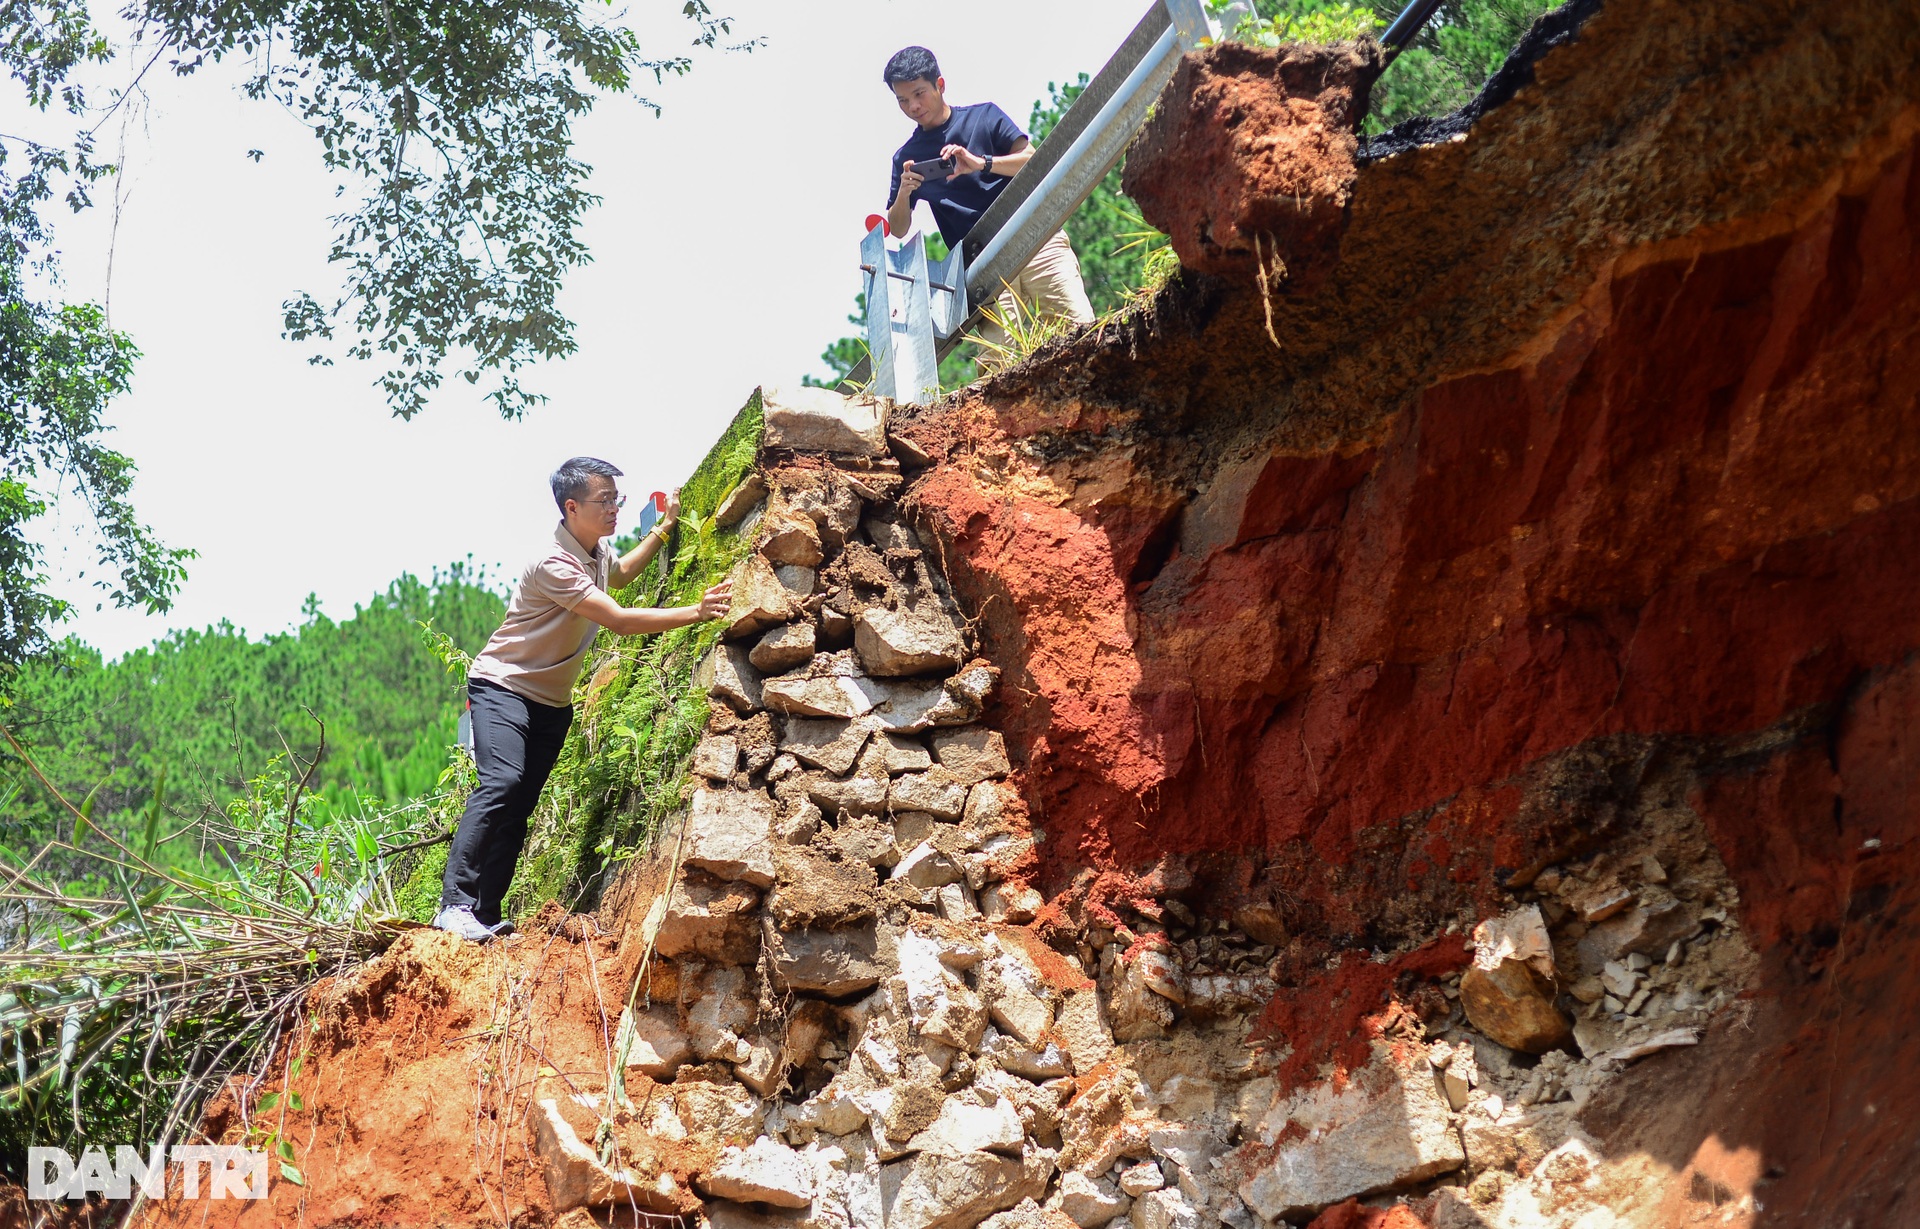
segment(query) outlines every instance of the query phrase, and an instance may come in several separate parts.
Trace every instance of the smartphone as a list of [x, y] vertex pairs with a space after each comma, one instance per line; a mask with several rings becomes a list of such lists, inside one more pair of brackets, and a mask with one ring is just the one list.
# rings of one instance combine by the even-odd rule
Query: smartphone
[[642, 507], [639, 520], [638, 534], [642, 537], [650, 531], [665, 511], [666, 497], [663, 492], [654, 492], [649, 496], [648, 500]]
[[950, 156], [937, 159], [915, 162], [910, 166], [913, 171], [928, 180], [943, 179], [955, 170], [955, 159]]

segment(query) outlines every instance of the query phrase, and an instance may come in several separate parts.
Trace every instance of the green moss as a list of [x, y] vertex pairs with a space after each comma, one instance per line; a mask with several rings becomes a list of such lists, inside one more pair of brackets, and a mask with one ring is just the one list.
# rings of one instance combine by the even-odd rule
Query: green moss
[[[530, 825], [529, 838], [507, 904], [509, 914], [526, 915], [553, 898], [572, 908], [589, 907], [597, 898], [611, 864], [643, 850], [682, 801], [691, 753], [706, 723], [707, 699], [693, 684], [694, 670], [721, 633], [714, 621], [648, 637], [617, 637], [603, 631], [582, 675], [574, 725]], [[763, 413], [757, 391], [682, 487], [683, 514], [663, 573], [657, 560], [616, 597], [625, 605], [684, 606], [727, 574], [747, 550], [747, 542], [735, 531], [716, 528], [711, 519], [720, 502], [746, 478], [757, 460]]]
[[431, 921], [438, 911], [444, 871], [451, 844], [443, 843], [427, 847], [415, 863], [405, 882], [395, 893], [395, 900], [400, 916], [424, 922]]

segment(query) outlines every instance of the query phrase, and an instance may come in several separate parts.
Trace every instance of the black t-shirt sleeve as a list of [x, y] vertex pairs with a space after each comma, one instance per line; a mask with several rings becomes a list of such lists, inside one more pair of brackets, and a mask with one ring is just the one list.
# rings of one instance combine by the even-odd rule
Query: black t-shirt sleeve
[[996, 156], [1001, 156], [1012, 152], [1016, 144], [1028, 135], [996, 104], [987, 104], [989, 108], [988, 129], [991, 140], [991, 152]]
[[885, 200], [888, 207], [890, 208], [898, 193], [901, 177], [901, 164], [903, 160], [901, 151], [897, 151], [890, 163], [890, 179], [889, 186]]

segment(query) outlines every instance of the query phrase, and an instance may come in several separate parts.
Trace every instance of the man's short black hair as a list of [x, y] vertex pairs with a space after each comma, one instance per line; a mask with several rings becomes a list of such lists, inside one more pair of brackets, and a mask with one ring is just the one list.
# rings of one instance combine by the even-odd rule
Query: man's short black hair
[[591, 488], [590, 478], [596, 476], [612, 479], [623, 476], [623, 472], [612, 464], [594, 457], [582, 456], [568, 459], [551, 475], [550, 484], [556, 503], [564, 515], [566, 502], [570, 499], [582, 501]]
[[883, 74], [884, 81], [890, 86], [923, 79], [932, 84], [937, 84], [941, 74], [937, 60], [931, 50], [918, 46], [909, 46], [894, 54], [886, 64]]

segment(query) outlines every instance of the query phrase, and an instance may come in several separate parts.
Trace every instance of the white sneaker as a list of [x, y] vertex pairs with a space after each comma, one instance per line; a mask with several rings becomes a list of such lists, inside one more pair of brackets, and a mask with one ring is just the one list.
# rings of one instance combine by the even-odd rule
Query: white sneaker
[[468, 940], [482, 942], [494, 937], [494, 931], [478, 920], [468, 906], [451, 906], [442, 909], [432, 922], [433, 926]]

